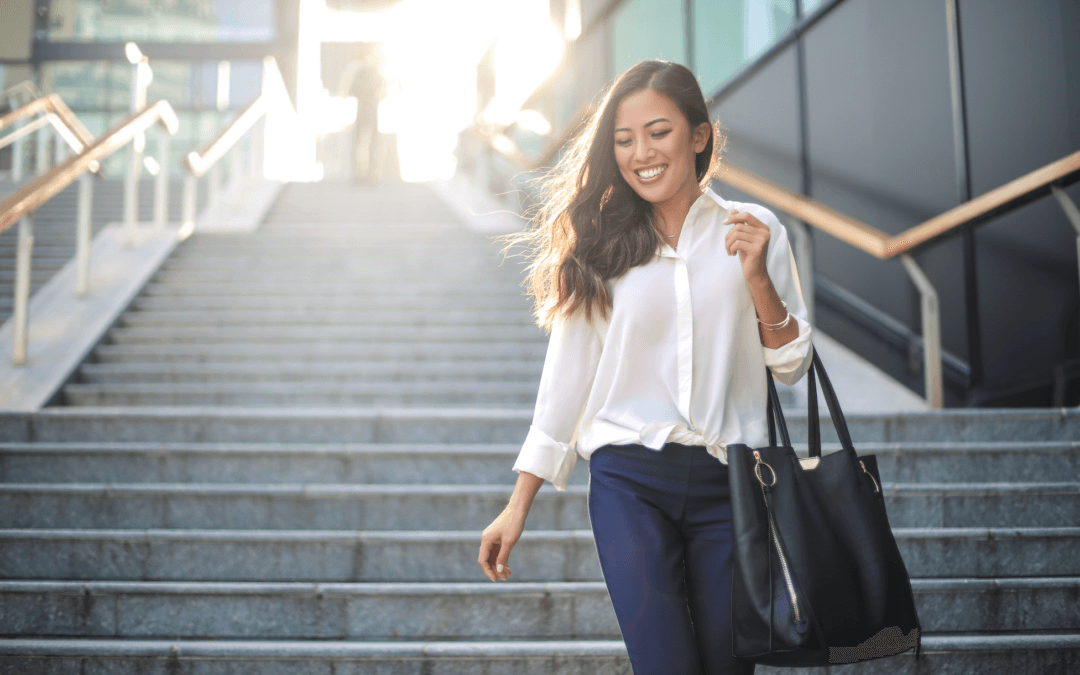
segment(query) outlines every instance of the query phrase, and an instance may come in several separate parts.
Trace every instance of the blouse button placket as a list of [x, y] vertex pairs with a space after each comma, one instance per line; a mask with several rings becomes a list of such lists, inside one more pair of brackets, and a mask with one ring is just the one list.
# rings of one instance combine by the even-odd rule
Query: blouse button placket
[[687, 262], [684, 256], [689, 254], [692, 243], [694, 221], [700, 209], [700, 203], [696, 201], [686, 215], [679, 239], [682, 255], [670, 246], [666, 246], [663, 254], [674, 258], [674, 282], [676, 302], [678, 389], [678, 408], [681, 415], [687, 420], [688, 428], [692, 433], [698, 431], [691, 416], [691, 393], [693, 378], [693, 311]]

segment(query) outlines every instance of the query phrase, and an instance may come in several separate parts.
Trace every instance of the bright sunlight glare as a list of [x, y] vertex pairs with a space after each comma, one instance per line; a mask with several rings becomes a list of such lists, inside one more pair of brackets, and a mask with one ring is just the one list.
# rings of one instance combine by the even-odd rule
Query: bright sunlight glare
[[[450, 178], [455, 170], [453, 155], [458, 133], [482, 114], [485, 120], [505, 124], [513, 123], [525, 98], [556, 68], [563, 53], [562, 33], [551, 23], [549, 0], [403, 0], [391, 9], [376, 13], [354, 14], [324, 13], [320, 33], [321, 39], [382, 41], [386, 58], [387, 97], [379, 105], [379, 131], [397, 134], [401, 177], [408, 182]], [[496, 94], [486, 111], [476, 111], [476, 65], [495, 39]]]

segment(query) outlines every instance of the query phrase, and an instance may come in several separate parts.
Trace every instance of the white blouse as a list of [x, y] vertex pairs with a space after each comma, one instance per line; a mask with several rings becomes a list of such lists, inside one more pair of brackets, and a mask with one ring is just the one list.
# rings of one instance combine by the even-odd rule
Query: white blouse
[[[743, 443], [753, 447], [767, 444], [765, 365], [770, 367], [776, 379], [790, 386], [803, 376], [811, 363], [811, 332], [786, 230], [771, 211], [757, 204], [726, 201], [709, 188], [689, 208], [676, 249], [664, 244], [655, 258], [608, 282], [614, 302], [607, 319], [585, 320], [583, 310], [556, 321], [551, 332], [531, 427], [512, 469], [537, 475], [564, 491], [579, 452], [587, 460], [594, 450], [608, 444], [640, 444], [657, 451], [667, 442], [707, 446], [708, 452], [727, 464], [726, 444]], [[754, 304], [737, 255], [727, 254], [724, 237], [734, 224], [721, 224], [732, 209], [752, 214], [771, 228], [766, 267], [777, 292], [800, 327], [797, 339], [774, 350], [761, 346]]]

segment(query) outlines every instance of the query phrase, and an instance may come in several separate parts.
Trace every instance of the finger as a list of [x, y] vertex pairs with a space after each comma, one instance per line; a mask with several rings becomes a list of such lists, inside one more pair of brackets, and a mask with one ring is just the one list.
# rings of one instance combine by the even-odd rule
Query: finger
[[738, 251], [742, 251], [751, 254], [758, 254], [764, 252], [764, 244], [757, 239], [746, 235], [737, 235], [732, 238], [728, 248], [731, 255]]
[[508, 580], [509, 573], [508, 560], [511, 546], [503, 546], [496, 559], [495, 571], [496, 575], [503, 580]]
[[764, 250], [767, 243], [759, 234], [744, 231], [740, 232], [734, 232], [731, 236], [730, 241], [733, 243], [739, 241], [744, 242]]
[[736, 224], [728, 234], [740, 233], [750, 235], [762, 239], [763, 241], [767, 241], [769, 237], [769, 232], [766, 226], [758, 226], [751, 223], [741, 222]]
[[499, 545], [492, 539], [484, 538], [481, 544], [478, 561], [485, 575], [492, 581], [496, 581], [497, 577], [493, 567], [493, 561], [498, 552]]

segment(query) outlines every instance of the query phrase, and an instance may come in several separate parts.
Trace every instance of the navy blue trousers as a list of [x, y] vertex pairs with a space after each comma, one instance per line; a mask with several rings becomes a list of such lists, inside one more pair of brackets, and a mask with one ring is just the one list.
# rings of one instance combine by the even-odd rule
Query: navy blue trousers
[[732, 656], [730, 610], [733, 541], [727, 467], [701, 447], [668, 443], [658, 452], [639, 445], [608, 445], [593, 451], [589, 465], [588, 509], [602, 570], [635, 675], [689, 675], [752, 674], [755, 664]]

